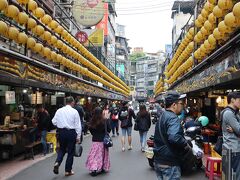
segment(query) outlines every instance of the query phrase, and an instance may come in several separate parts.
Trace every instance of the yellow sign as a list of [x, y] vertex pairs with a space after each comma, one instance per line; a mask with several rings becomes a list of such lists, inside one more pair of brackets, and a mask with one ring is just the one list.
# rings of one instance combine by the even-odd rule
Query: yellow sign
[[95, 29], [90, 35], [89, 33], [88, 40], [86, 43], [83, 44], [86, 46], [92, 46], [92, 44], [95, 46], [103, 46], [104, 38], [103, 29]]
[[73, 11], [73, 15], [79, 24], [80, 24], [87, 27], [93, 26], [97, 24], [103, 19], [104, 13], [104, 4], [102, 0], [75, 0], [74, 2]]

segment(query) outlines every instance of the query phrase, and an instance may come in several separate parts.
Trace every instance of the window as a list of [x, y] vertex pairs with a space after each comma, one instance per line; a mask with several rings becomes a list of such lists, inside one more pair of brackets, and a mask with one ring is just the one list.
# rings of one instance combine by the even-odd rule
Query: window
[[153, 86], [154, 85], [154, 81], [148, 81], [148, 86]]

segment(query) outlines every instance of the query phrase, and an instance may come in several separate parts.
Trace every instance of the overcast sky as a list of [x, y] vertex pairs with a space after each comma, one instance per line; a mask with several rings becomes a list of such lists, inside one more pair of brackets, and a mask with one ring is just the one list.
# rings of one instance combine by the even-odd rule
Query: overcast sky
[[156, 52], [159, 50], [165, 50], [165, 44], [171, 44], [172, 19], [171, 18], [171, 9], [173, 4], [173, 0], [116, 0], [116, 9], [117, 15], [116, 22], [120, 24], [125, 25], [126, 36], [129, 40], [129, 44], [131, 48], [138, 47], [143, 47], [145, 52]]

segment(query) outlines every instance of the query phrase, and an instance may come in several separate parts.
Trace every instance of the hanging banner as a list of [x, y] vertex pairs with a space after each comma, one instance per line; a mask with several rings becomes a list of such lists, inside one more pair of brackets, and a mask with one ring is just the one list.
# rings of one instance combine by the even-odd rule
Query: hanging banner
[[96, 26], [97, 29], [103, 29], [104, 31], [104, 36], [107, 36], [108, 34], [108, 3], [104, 3], [104, 16], [102, 20], [101, 19], [101, 23], [100, 21]]
[[100, 0], [76, 0], [74, 1], [73, 10], [73, 15], [78, 23], [84, 26], [89, 27], [94, 26], [99, 23], [102, 19], [104, 15], [104, 3]]
[[83, 31], [81, 31], [76, 33], [75, 37], [82, 43], [85, 45], [83, 46], [101, 46], [99, 47], [103, 46], [104, 40], [103, 29], [87, 29]]

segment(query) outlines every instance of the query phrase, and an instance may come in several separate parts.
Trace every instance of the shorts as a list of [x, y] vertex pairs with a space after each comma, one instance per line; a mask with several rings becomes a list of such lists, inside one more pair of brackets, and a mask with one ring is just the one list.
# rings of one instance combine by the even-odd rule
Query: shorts
[[122, 136], [127, 136], [125, 135], [131, 136], [132, 131], [132, 127], [128, 127], [126, 128], [122, 128]]

